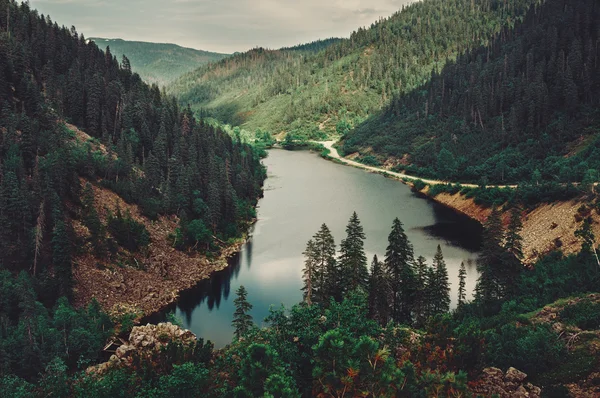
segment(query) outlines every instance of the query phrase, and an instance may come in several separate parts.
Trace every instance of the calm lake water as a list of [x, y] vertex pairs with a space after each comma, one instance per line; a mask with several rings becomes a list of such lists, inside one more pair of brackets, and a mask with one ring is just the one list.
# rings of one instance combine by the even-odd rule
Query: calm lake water
[[375, 253], [383, 261], [393, 218], [398, 217], [403, 223], [407, 234], [414, 247], [416, 256], [423, 255], [430, 263], [438, 244], [442, 246], [451, 282], [453, 308], [457, 299], [459, 265], [463, 260], [467, 267], [467, 289], [470, 293], [474, 289], [477, 277], [475, 262], [480, 243], [481, 230], [478, 224], [414, 193], [402, 183], [358, 169], [323, 160], [315, 154], [304, 151], [271, 150], [264, 162], [268, 169], [264, 198], [259, 201], [258, 220], [251, 232], [251, 239], [243, 247], [240, 253], [231, 259], [231, 266], [182, 295], [176, 307], [176, 315], [183, 320], [184, 325], [198, 336], [212, 341], [218, 348], [230, 343], [233, 331], [231, 324], [234, 307], [235, 290], [243, 284], [248, 291], [248, 297], [253, 306], [252, 315], [257, 325], [262, 325], [271, 305], [288, 307], [301, 301], [303, 254], [306, 243], [325, 222], [330, 228], [338, 245], [345, 236], [345, 227], [353, 211], [357, 212], [366, 233], [365, 249], [370, 262]]

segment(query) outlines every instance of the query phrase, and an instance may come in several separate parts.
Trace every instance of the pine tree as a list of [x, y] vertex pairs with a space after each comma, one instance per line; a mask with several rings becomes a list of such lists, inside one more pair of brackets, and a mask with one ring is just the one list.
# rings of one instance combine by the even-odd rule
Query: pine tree
[[461, 265], [459, 271], [459, 277], [458, 300], [458, 308], [460, 309], [466, 302], [466, 270], [464, 262], [461, 262]]
[[105, 234], [104, 228], [96, 210], [93, 189], [90, 183], [87, 183], [84, 189], [82, 197], [82, 222], [87, 227], [90, 232], [90, 238], [97, 255], [102, 255], [104, 252], [104, 242]]
[[337, 262], [335, 256], [336, 252], [335, 241], [329, 229], [326, 224], [322, 224], [321, 229], [314, 235], [313, 239], [315, 247], [315, 262], [317, 282], [315, 288], [315, 296], [312, 301], [327, 305], [332, 297], [337, 300], [341, 299], [340, 273], [338, 269]]
[[430, 303], [428, 295], [428, 275], [427, 277], [428, 268], [426, 260], [423, 256], [419, 256], [415, 263], [417, 286], [417, 291], [415, 299], [415, 305], [414, 309], [416, 325], [423, 326], [426, 320]]
[[52, 255], [56, 278], [58, 282], [59, 288], [58, 294], [71, 299], [73, 283], [71, 264], [71, 252], [72, 245], [69, 236], [66, 224], [61, 216], [56, 223], [53, 231], [52, 244]]
[[249, 312], [252, 308], [252, 304], [249, 303], [247, 299], [247, 291], [243, 285], [238, 288], [236, 292], [237, 297], [234, 301], [235, 309], [232, 324], [234, 328], [234, 334], [237, 339], [239, 339], [246, 335], [253, 326], [253, 320]]
[[412, 321], [412, 314], [416, 290], [416, 277], [413, 267], [414, 257], [413, 248], [404, 231], [402, 224], [397, 217], [393, 222], [392, 230], [388, 238], [389, 243], [386, 252], [385, 263], [385, 267], [390, 279], [392, 295], [392, 318], [397, 322], [410, 324]]
[[369, 314], [371, 318], [377, 321], [382, 325], [387, 324], [389, 317], [389, 285], [388, 280], [383, 268], [383, 263], [381, 263], [375, 255], [371, 264], [371, 270], [369, 280]]
[[510, 211], [510, 221], [507, 230], [505, 239], [504, 248], [507, 252], [511, 253], [516, 259], [521, 260], [523, 259], [523, 249], [522, 238], [520, 234], [523, 227], [521, 219], [521, 212], [519, 208], [515, 207]]
[[346, 228], [347, 238], [342, 240], [340, 247], [339, 268], [341, 275], [341, 286], [344, 295], [348, 292], [360, 288], [366, 291], [368, 286], [368, 280], [369, 276], [367, 266], [367, 259], [364, 250], [364, 244], [365, 234], [355, 211], [352, 215]]
[[317, 279], [317, 260], [316, 245], [312, 239], [308, 241], [307, 246], [304, 252], [305, 260], [305, 266], [303, 270], [303, 277], [304, 285], [302, 289], [303, 291], [303, 298], [305, 302], [310, 306], [313, 302], [313, 297], [316, 296], [315, 291]]
[[435, 272], [435, 280], [434, 284], [435, 288], [435, 298], [432, 304], [433, 312], [434, 315], [441, 314], [449, 311], [450, 305], [450, 291], [448, 273], [440, 245], [438, 245], [436, 253], [433, 259], [433, 265]]
[[501, 218], [501, 214], [498, 208], [494, 207], [490, 215], [484, 224], [484, 229], [482, 239], [482, 251], [477, 263], [477, 268], [480, 275], [476, 287], [476, 300], [485, 306], [492, 304], [502, 297], [502, 287], [500, 283], [502, 270], [502, 263], [505, 251], [502, 246], [504, 236]]

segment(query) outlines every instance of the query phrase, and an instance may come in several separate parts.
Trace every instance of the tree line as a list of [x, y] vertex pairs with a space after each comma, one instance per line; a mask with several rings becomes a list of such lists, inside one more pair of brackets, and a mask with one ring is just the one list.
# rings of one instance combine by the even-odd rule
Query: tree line
[[344, 143], [344, 153], [353, 153], [367, 147], [373, 148], [378, 155], [404, 158], [405, 162], [397, 168], [428, 177], [452, 181], [467, 181], [499, 184], [529, 182], [537, 175], [538, 184], [543, 181], [562, 183], [580, 182], [590, 178], [598, 180], [600, 145], [597, 138], [599, 97], [595, 94], [600, 88], [600, 69], [597, 26], [600, 19], [600, 9], [594, 0], [567, 1], [549, 0], [532, 6], [523, 19], [503, 28], [489, 43], [468, 49], [441, 68], [433, 70], [427, 81], [410, 91], [396, 95], [382, 111], [350, 133]]

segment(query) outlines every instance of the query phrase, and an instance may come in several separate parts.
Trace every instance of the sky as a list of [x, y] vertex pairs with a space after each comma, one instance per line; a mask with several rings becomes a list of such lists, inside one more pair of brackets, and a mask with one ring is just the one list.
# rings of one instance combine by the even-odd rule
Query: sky
[[216, 52], [229, 53], [247, 50], [257, 46], [274, 49], [332, 37], [347, 37], [357, 28], [367, 26], [381, 17], [390, 16], [412, 0], [30, 0], [31, 6], [61, 25], [74, 26], [87, 37], [118, 38], [141, 41], [174, 43], [187, 47]]

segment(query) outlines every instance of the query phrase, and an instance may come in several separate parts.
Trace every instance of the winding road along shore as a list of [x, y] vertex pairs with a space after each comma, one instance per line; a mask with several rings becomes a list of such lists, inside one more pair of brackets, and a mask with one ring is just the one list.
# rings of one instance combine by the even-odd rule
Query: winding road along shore
[[[314, 141], [317, 143], [322, 145], [330, 151], [329, 156], [345, 164], [377, 173], [384, 173], [402, 180], [416, 181], [420, 180], [429, 185], [447, 184], [452, 182], [437, 180], [427, 179], [396, 172], [390, 171], [386, 169], [367, 165], [345, 158], [340, 156], [336, 148], [333, 146], [337, 141]], [[517, 185], [487, 185], [488, 188], [494, 187], [497, 188], [517, 188]], [[480, 187], [477, 184], [461, 183], [459, 184], [464, 187], [475, 188]]]

